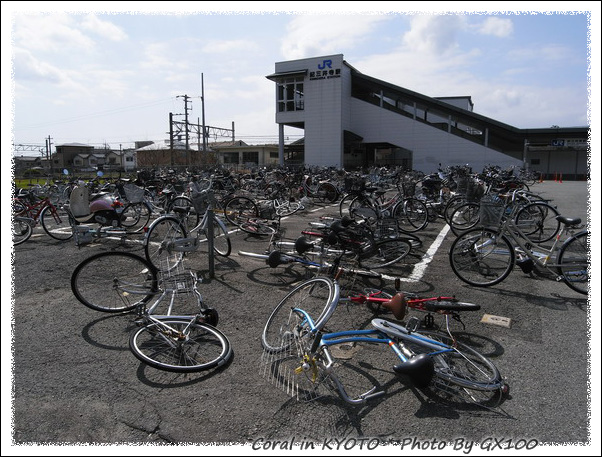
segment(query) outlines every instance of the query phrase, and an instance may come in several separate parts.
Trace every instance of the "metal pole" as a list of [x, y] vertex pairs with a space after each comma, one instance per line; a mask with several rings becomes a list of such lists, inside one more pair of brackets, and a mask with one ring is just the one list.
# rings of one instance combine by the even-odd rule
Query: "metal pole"
[[205, 125], [205, 116], [204, 95], [204, 84], [203, 73], [201, 73], [201, 93], [202, 115], [202, 125], [203, 131], [202, 129], [203, 143], [203, 152], [205, 153], [207, 150], [206, 138]]
[[214, 279], [214, 255], [215, 257], [214, 248], [214, 214], [212, 208], [206, 209], [208, 221], [207, 229], [208, 249], [209, 277]]

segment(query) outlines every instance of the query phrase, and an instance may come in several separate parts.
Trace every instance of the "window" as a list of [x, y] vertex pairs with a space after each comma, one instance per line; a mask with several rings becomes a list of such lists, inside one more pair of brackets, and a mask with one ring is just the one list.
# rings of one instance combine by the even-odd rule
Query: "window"
[[300, 111], [304, 109], [303, 78], [288, 78], [277, 83], [277, 104], [279, 112]]
[[242, 159], [243, 164], [258, 164], [258, 159], [259, 155], [258, 151], [246, 151], [244, 152], [243, 153], [243, 161]]

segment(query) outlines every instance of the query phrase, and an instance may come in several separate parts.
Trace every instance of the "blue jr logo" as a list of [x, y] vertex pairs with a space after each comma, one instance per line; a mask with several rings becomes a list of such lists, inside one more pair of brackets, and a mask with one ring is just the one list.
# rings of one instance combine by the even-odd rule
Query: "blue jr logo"
[[331, 68], [332, 62], [332, 60], [328, 59], [329, 60], [324, 60], [323, 63], [318, 65], [318, 68], [321, 69], [321, 70], [327, 68], [325, 67]]

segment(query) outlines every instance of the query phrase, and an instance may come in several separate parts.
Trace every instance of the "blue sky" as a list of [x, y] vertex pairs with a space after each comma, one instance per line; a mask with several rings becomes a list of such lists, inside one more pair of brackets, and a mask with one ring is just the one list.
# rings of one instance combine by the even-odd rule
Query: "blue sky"
[[[51, 7], [42, 2], [2, 2], [3, 145], [5, 141], [6, 98], [12, 101], [12, 142], [19, 144], [43, 144], [50, 135], [53, 145], [72, 142], [128, 148], [137, 140], [163, 141], [168, 137], [169, 113], [184, 113], [183, 95], [191, 96], [190, 122], [201, 119], [201, 73], [204, 81], [206, 125], [229, 129], [234, 121], [236, 138], [251, 143], [276, 142], [274, 83], [264, 77], [274, 71], [274, 62], [331, 54], [343, 54], [346, 61], [360, 72], [432, 97], [471, 95], [475, 112], [519, 128], [588, 126], [590, 48], [587, 41], [593, 39], [598, 70], [594, 79], [599, 81], [599, 30], [589, 37], [589, 12], [594, 11], [599, 24], [599, 2], [572, 2], [562, 11], [544, 11], [546, 2], [518, 3], [524, 10], [510, 10], [511, 3], [488, 2], [481, 12], [475, 12], [472, 1], [447, 14], [421, 2], [369, 2], [369, 12], [348, 1], [349, 11], [334, 13], [331, 2], [297, 2], [298, 8], [307, 12], [273, 11], [271, 6], [249, 12], [234, 11], [231, 3], [211, 2], [212, 12], [194, 12], [199, 2], [183, 2], [183, 9], [175, 12], [145, 9], [136, 2], [110, 4], [86, 2], [85, 7], [59, 2]], [[301, 129], [287, 129], [290, 141], [302, 135]], [[3, 52], [7, 42], [12, 53]]]

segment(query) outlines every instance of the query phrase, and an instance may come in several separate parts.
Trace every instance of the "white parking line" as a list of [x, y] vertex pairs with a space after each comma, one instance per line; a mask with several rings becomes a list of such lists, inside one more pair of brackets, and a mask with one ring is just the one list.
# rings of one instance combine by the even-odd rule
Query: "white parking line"
[[[419, 282], [422, 278], [428, 265], [433, 259], [435, 254], [442, 243], [450, 228], [448, 224], [445, 225], [422, 258], [422, 260], [415, 265], [410, 275], [406, 278], [398, 278], [404, 282]], [[395, 279], [395, 277], [390, 277], [383, 275], [383, 279]]]

